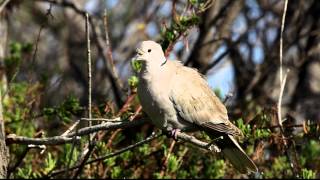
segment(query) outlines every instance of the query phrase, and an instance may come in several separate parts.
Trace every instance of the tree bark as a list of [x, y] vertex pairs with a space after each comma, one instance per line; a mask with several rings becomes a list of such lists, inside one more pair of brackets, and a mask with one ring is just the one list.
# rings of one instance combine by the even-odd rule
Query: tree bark
[[2, 99], [4, 90], [6, 89], [7, 83], [6, 77], [4, 69], [4, 65], [5, 49], [7, 45], [7, 21], [5, 17], [4, 16], [4, 12], [1, 12], [0, 15], [0, 66], [0, 78], [1, 82], [0, 91], [0, 178], [2, 179], [6, 178], [9, 159], [9, 151], [6, 145], [5, 140], [5, 128], [4, 123], [3, 110]]

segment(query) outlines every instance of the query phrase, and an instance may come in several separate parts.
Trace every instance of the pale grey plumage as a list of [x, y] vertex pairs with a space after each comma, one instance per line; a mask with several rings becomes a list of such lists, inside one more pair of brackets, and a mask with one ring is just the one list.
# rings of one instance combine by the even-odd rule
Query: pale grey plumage
[[137, 47], [137, 55], [134, 59], [142, 62], [142, 69], [139, 74], [138, 95], [143, 109], [148, 115], [154, 124], [160, 128], [169, 131], [176, 129], [180, 129], [184, 131], [197, 130], [204, 130], [212, 137], [223, 136], [224, 138], [216, 142], [224, 154], [239, 171], [243, 173], [253, 171], [257, 171], [256, 167], [239, 145], [235, 139], [243, 136], [241, 131], [228, 120], [227, 110], [214, 93], [209, 87], [205, 79], [194, 69], [183, 66], [179, 61], [167, 61], [160, 45], [152, 41], [144, 41]]

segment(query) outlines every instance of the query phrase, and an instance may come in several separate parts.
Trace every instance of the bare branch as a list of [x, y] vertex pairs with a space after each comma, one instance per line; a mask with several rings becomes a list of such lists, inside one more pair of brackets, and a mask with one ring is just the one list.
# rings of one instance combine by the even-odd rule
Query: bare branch
[[9, 134], [6, 138], [6, 142], [7, 144], [11, 144], [15, 143], [16, 144], [25, 144], [44, 145], [57, 145], [69, 143], [72, 143], [74, 140], [79, 141], [81, 138], [77, 136], [75, 139], [73, 137], [69, 137], [57, 136], [45, 138], [32, 138], [20, 136], [13, 134]]
[[[283, 79], [282, 67], [283, 65], [283, 35], [285, 20], [287, 8], [288, 0], [285, 0], [284, 9], [283, 13], [281, 26], [280, 39], [280, 70], [279, 68], [280, 72], [279, 71], [280, 75], [280, 93], [278, 101], [278, 122], [280, 126], [282, 127], [282, 123], [281, 112], [281, 107], [283, 91], [285, 83], [286, 77]], [[281, 128], [281, 132], [282, 131], [284, 130]]]
[[113, 119], [99, 118], [90, 118], [92, 119], [88, 118], [81, 118], [81, 120], [88, 121], [99, 121], [114, 122], [121, 122], [121, 118], [119, 117]]
[[[137, 121], [132, 121], [112, 122], [108, 122], [93, 126], [89, 127], [86, 127], [78, 130], [78, 132], [74, 132], [70, 133], [65, 136], [57, 136], [45, 138], [32, 138], [21, 136], [20, 136], [13, 134], [8, 135], [6, 139], [7, 144], [25, 144], [46, 145], [56, 145], [68, 143], [72, 143], [73, 140], [80, 140], [80, 136], [84, 136], [89, 134], [91, 133], [95, 133], [102, 130], [112, 130], [120, 128], [129, 128], [133, 127], [138, 126], [145, 123], [147, 121], [145, 120], [141, 120]], [[76, 137], [75, 139], [73, 138]]]
[[[20, 136], [18, 136], [14, 134], [8, 135], [6, 140], [8, 144], [21, 144], [52, 145], [56, 145], [61, 144], [70, 143], [74, 140], [73, 137], [78, 137], [75, 139], [80, 140], [81, 135], [82, 137], [91, 133], [96, 133], [97, 131], [104, 130], [112, 130], [122, 128], [130, 128], [141, 125], [147, 122], [147, 120], [145, 119], [141, 119], [139, 120], [134, 121], [112, 122], [105, 122], [101, 124], [83, 128], [78, 130], [77, 132], [70, 133], [65, 137], [61, 136], [57, 136], [46, 138], [31, 138]], [[178, 132], [176, 133], [177, 139], [187, 142], [188, 142], [202, 148], [215, 152], [220, 152], [220, 149], [216, 146], [211, 143], [204, 142], [199, 140], [193, 136], [187, 134], [182, 132]]]
[[282, 17], [281, 27], [280, 38], [280, 82], [281, 84], [283, 80], [282, 76], [283, 76], [282, 70], [283, 58], [283, 35], [285, 20], [287, 8], [288, 0], [285, 0], [284, 9]]
[[204, 149], [217, 153], [221, 151], [220, 148], [215, 145], [211, 143], [204, 142], [199, 140], [193, 136], [177, 131], [176, 134], [177, 139], [178, 139], [188, 142], [197, 146]]
[[141, 119], [136, 121], [132, 121], [112, 122], [105, 122], [101, 124], [89, 127], [84, 127], [86, 128], [79, 129], [77, 133], [71, 133], [67, 136], [70, 137], [72, 137], [76, 135], [81, 136], [88, 135], [86, 134], [94, 133], [101, 130], [114, 130], [120, 128], [129, 128], [133, 127], [138, 126], [147, 122], [147, 120], [143, 120]]
[[[90, 41], [90, 37], [89, 20], [89, 16], [87, 12], [86, 15], [86, 24], [85, 26], [87, 38], [87, 51], [88, 69], [88, 107], [89, 119], [93, 118], [92, 117], [92, 84], [92, 80], [91, 61], [91, 54]], [[89, 120], [89, 126], [93, 125], [92, 124], [91, 120], [90, 122]]]

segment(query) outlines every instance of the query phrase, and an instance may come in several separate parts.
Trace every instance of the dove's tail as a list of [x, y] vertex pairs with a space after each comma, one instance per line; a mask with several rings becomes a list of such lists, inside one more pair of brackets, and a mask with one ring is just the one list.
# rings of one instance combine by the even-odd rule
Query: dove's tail
[[225, 135], [227, 136], [223, 136], [223, 140], [220, 141], [222, 142], [217, 142], [217, 144], [221, 149], [225, 157], [232, 163], [234, 167], [242, 173], [258, 172], [258, 169], [254, 163], [247, 155], [232, 135]]

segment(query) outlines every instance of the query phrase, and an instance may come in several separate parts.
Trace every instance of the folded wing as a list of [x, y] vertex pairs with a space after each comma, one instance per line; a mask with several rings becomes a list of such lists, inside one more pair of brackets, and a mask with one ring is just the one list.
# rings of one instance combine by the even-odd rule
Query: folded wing
[[225, 107], [214, 93], [210, 88], [207, 83], [205, 79], [195, 70], [190, 68], [183, 67], [183, 65], [176, 63], [178, 67], [173, 81], [174, 81], [172, 89], [170, 94], [170, 98], [177, 112], [179, 117], [186, 121], [196, 124], [202, 127], [211, 129], [219, 132], [233, 135], [238, 136], [242, 134], [240, 130], [231, 123], [228, 119], [227, 111]]

